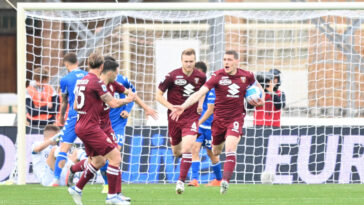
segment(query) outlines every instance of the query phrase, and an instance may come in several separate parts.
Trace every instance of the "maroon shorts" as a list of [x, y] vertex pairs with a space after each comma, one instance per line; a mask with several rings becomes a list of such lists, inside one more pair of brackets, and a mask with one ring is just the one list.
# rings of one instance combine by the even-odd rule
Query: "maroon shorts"
[[104, 156], [117, 147], [114, 142], [110, 139], [102, 129], [98, 127], [99, 128], [95, 128], [92, 130], [84, 130], [76, 129], [76, 133], [77, 135], [82, 141], [84, 143], [86, 154], [91, 157], [94, 156], [100, 156], [98, 155]]
[[236, 117], [238, 118], [233, 118], [228, 120], [224, 119], [213, 119], [212, 125], [211, 126], [212, 144], [215, 145], [219, 145], [223, 142], [224, 142], [227, 136], [231, 136], [240, 137], [243, 133], [242, 129], [243, 127], [244, 121], [244, 117]]
[[117, 145], [117, 139], [114, 131], [110, 125], [109, 127], [108, 127], [102, 130], [105, 132], [105, 133], [112, 141], [117, 147], [118, 143]]
[[170, 142], [172, 146], [178, 145], [182, 140], [182, 137], [189, 135], [197, 135], [198, 133], [198, 116], [196, 119], [182, 120], [181, 119], [178, 121], [174, 121], [170, 119], [168, 121], [168, 133]]

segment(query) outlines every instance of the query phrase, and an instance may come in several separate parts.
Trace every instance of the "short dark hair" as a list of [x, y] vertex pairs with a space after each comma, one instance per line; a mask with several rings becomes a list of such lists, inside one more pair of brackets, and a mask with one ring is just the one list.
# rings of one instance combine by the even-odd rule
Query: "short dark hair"
[[234, 50], [228, 50], [224, 53], [227, 55], [233, 55], [234, 57], [234, 59], [239, 59], [239, 54]]
[[34, 80], [35, 80], [39, 82], [41, 82], [48, 79], [49, 78], [49, 74], [48, 69], [39, 67], [38, 67], [36, 68], [35, 68], [33, 72], [34, 72], [34, 76], [33, 74], [34, 78], [33, 76]]
[[64, 62], [68, 62], [72, 64], [76, 64], [78, 62], [77, 57], [77, 55], [75, 53], [71, 52], [69, 53], [67, 53], [63, 58], [63, 60]]
[[89, 56], [88, 61], [88, 62], [90, 69], [96, 69], [100, 67], [104, 62], [104, 60], [103, 56], [97, 53], [93, 53]]
[[110, 56], [105, 56], [104, 59], [104, 61], [110, 60], [111, 61], [116, 61], [116, 59], [114, 57]]
[[110, 60], [106, 60], [104, 63], [104, 67], [102, 73], [107, 73], [109, 71], [113, 71], [115, 72], [117, 68], [118, 66], [119, 68], [119, 64], [115, 61]]
[[200, 69], [205, 73], [207, 72], [207, 68], [206, 64], [202, 61], [197, 62], [195, 64], [195, 68]]
[[57, 126], [52, 124], [49, 124], [45, 126], [44, 131], [50, 131], [59, 132], [60, 130], [61, 129]]
[[186, 56], [194, 55], [196, 58], [196, 53], [194, 49], [193, 48], [189, 48], [185, 50], [184, 50], [181, 55], [181, 59], [183, 55], [188, 55]]

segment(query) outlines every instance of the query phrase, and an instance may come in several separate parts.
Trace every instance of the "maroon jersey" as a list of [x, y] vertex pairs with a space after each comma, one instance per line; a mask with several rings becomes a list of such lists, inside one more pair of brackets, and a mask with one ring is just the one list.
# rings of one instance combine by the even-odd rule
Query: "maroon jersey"
[[213, 73], [210, 79], [203, 85], [210, 89], [215, 88], [216, 97], [214, 111], [214, 120], [224, 119], [228, 120], [233, 119], [240, 116], [240, 117], [244, 116], [245, 112], [244, 103], [244, 99], [247, 87], [251, 86], [255, 81], [254, 73], [247, 71], [238, 68], [236, 75], [228, 75], [223, 68]]
[[[205, 82], [206, 78], [205, 74], [195, 69], [190, 76], [185, 75], [182, 70], [182, 67], [173, 71], [166, 75], [165, 79], [159, 85], [159, 89], [164, 92], [167, 90], [167, 101], [174, 105], [179, 105], [183, 104], [188, 97], [200, 89]], [[198, 103], [196, 103], [184, 111], [184, 113], [180, 116], [180, 120], [193, 120], [199, 117], [197, 110]], [[169, 115], [171, 111], [168, 109], [168, 119], [170, 119]]]
[[[253, 123], [254, 125], [267, 126], [280, 127], [281, 115], [281, 109], [276, 109], [274, 105], [272, 94], [268, 93], [266, 93], [265, 98], [265, 103], [263, 106], [259, 106], [255, 108], [254, 119]], [[281, 96], [282, 92], [278, 90], [275, 94], [279, 96]]]
[[78, 114], [78, 118], [77, 123], [75, 128], [77, 133], [82, 133], [87, 131], [92, 130], [96, 127], [100, 127], [100, 113], [103, 108], [103, 102], [100, 97], [108, 92], [106, 86], [96, 75], [92, 73], [88, 73], [85, 77], [80, 80], [78, 80], [76, 85], [75, 92], [76, 105]]
[[[103, 103], [103, 108], [101, 112], [100, 113], [100, 121], [101, 119], [100, 126], [102, 130], [106, 131], [106, 129], [111, 128], [111, 123], [109, 115], [110, 111], [110, 107], [105, 103]], [[119, 83], [115, 81], [111, 83], [109, 83], [106, 85], [107, 89], [113, 97], [115, 92], [124, 93], [125, 89], [125, 87]]]

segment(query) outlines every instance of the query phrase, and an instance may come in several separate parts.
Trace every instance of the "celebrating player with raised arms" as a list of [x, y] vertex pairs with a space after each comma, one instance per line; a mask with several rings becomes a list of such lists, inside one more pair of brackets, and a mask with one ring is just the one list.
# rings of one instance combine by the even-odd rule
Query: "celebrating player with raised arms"
[[77, 80], [81, 79], [88, 74], [87, 72], [78, 68], [78, 62], [77, 57], [75, 53], [68, 53], [63, 57], [63, 62], [69, 73], [64, 77], [60, 80], [60, 86], [62, 93], [62, 101], [60, 115], [60, 121], [63, 125], [67, 108], [69, 103], [69, 108], [67, 120], [62, 131], [62, 135], [60, 147], [60, 151], [56, 157], [56, 160], [54, 172], [54, 179], [51, 185], [54, 186], [58, 186], [62, 170], [67, 160], [67, 153], [72, 146], [76, 138], [75, 128], [77, 117], [77, 112], [73, 109], [74, 99], [74, 91]]
[[[236, 153], [238, 144], [242, 135], [242, 129], [245, 115], [244, 102], [245, 93], [248, 87], [256, 83], [263, 93], [264, 97], [264, 92], [260, 84], [256, 82], [253, 73], [242, 69], [238, 68], [239, 61], [237, 51], [230, 50], [225, 52], [223, 61], [224, 63], [224, 68], [214, 72], [209, 80], [203, 85], [201, 89], [192, 95], [181, 105], [177, 105], [170, 115], [172, 119], [178, 120], [179, 117], [183, 115], [185, 110], [195, 103], [212, 88], [215, 88], [216, 98], [214, 112], [214, 117], [211, 128], [212, 136], [212, 151], [214, 155], [220, 155], [225, 144], [226, 159], [224, 165], [223, 178], [220, 187], [220, 193], [223, 194], [228, 190], [228, 183], [233, 173], [236, 163]], [[264, 104], [264, 99], [260, 98], [256, 99], [252, 99], [249, 104], [256, 106]]]
[[123, 99], [116, 99], [109, 93], [105, 84], [99, 78], [100, 75], [103, 69], [104, 58], [100, 55], [95, 53], [90, 55], [88, 60], [89, 68], [89, 74], [77, 82], [75, 100], [75, 107], [78, 113], [78, 118], [75, 129], [77, 135], [84, 143], [87, 156], [89, 156], [88, 164], [76, 186], [70, 187], [68, 190], [72, 196], [76, 204], [82, 204], [82, 191], [87, 182], [95, 176], [97, 172], [105, 163], [107, 158], [109, 161], [107, 176], [109, 182], [114, 182], [109, 184], [109, 192], [106, 200], [106, 204], [128, 204], [130, 203], [121, 198], [116, 192], [121, 189], [121, 183], [117, 183], [120, 176], [120, 171], [121, 155], [116, 145], [100, 127], [100, 115], [104, 108], [103, 102], [107, 103], [110, 107], [119, 107], [133, 101], [136, 95], [130, 91], [127, 98]]
[[[195, 69], [195, 63], [196, 55], [194, 49], [187, 49], [182, 52], [181, 58], [182, 64], [182, 68], [178, 68], [167, 74], [165, 78], [159, 85], [156, 97], [157, 101], [169, 109], [167, 114], [170, 114], [174, 109], [173, 105], [180, 105], [185, 102], [186, 99], [195, 92], [199, 90], [206, 80], [205, 74]], [[176, 185], [176, 193], [181, 194], [184, 190], [184, 182], [191, 164], [192, 158], [192, 147], [194, 142], [195, 142], [198, 131], [198, 122], [200, 114], [197, 111], [198, 103], [192, 103], [190, 108], [189, 108], [180, 116], [181, 120], [177, 122], [168, 117], [168, 134], [174, 156], [178, 157], [182, 156], [180, 167], [180, 175]], [[167, 90], [167, 100], [162, 96]]]

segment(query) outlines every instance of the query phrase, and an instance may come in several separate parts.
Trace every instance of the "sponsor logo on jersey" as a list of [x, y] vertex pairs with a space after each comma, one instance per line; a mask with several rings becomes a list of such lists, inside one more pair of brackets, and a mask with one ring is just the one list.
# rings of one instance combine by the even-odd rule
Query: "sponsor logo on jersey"
[[220, 85], [229, 85], [233, 82], [229, 79], [221, 79], [219, 82]]
[[184, 87], [184, 94], [183, 95], [184, 97], [189, 96], [195, 92], [194, 89], [196, 87], [192, 86], [194, 85], [188, 84], [185, 86]]
[[195, 84], [198, 84], [199, 80], [199, 78], [194, 78], [195, 82]]
[[229, 86], [228, 85], [229, 89], [228, 92], [230, 93], [226, 96], [229, 97], [237, 98], [240, 96], [236, 94], [240, 93], [239, 92], [239, 89], [240, 87], [234, 83], [232, 84]]
[[244, 76], [245, 77], [241, 77], [242, 84], [243, 83], [247, 82], [246, 81], [246, 77]]
[[176, 79], [174, 83], [177, 85], [182, 86], [187, 84], [187, 81], [184, 79]]

